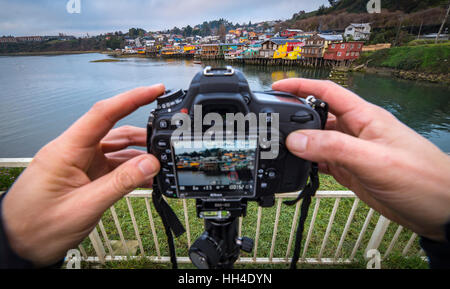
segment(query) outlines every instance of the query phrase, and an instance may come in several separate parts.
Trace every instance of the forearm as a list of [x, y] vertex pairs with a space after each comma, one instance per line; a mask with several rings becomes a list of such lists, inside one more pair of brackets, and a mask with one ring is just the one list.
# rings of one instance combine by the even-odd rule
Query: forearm
[[29, 269], [33, 268], [33, 264], [17, 255], [10, 245], [4, 229], [3, 218], [3, 214], [2, 206], [3, 200], [7, 193], [3, 193], [5, 194], [0, 195], [0, 269]]

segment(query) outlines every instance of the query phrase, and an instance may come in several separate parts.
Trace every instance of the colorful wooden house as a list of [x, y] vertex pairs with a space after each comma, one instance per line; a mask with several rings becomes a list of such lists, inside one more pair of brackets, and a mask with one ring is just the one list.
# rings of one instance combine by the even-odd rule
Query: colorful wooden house
[[287, 29], [283, 31], [280, 34], [281, 37], [292, 38], [303, 32], [302, 30], [298, 29]]
[[265, 58], [282, 58], [286, 57], [288, 53], [294, 50], [295, 45], [297, 45], [301, 44], [301, 42], [297, 40], [277, 38], [272, 38], [272, 39], [265, 41], [261, 44], [263, 46], [260, 50], [260, 55], [258, 56]]
[[359, 42], [353, 41], [355, 42], [335, 43], [329, 45], [324, 55], [324, 59], [341, 61], [348, 60], [352, 60], [357, 59], [360, 55], [362, 51], [364, 44], [363, 42]]
[[220, 51], [220, 47], [219, 44], [205, 44], [201, 46], [201, 52], [200, 54], [202, 58], [210, 58], [214, 59], [219, 58]]
[[297, 60], [301, 59], [302, 48], [304, 44], [302, 42], [302, 44], [295, 46], [293, 50], [290, 52], [288, 52], [287, 57], [286, 55], [285, 59], [293, 60]]
[[342, 35], [332, 35], [316, 34], [306, 40], [305, 45], [303, 48], [303, 58], [323, 58], [326, 50], [330, 44], [335, 43], [340, 43], [344, 41]]

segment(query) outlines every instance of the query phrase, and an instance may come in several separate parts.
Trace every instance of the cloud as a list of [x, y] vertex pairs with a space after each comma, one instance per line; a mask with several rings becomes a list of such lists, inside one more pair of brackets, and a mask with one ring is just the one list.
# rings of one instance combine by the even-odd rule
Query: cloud
[[326, 0], [236, 0], [129, 0], [81, 0], [81, 14], [69, 14], [66, 10], [67, 0], [0, 0], [0, 35], [47, 35], [56, 34], [60, 32], [69, 34], [80, 35], [87, 33], [98, 34], [113, 31], [126, 31], [131, 27], [139, 27], [149, 30], [160, 30], [189, 25], [193, 26], [202, 22], [221, 18], [240, 23], [251, 21], [256, 22], [267, 20], [286, 19], [291, 17], [293, 13], [303, 10], [309, 11], [317, 9], [321, 4], [327, 4]]

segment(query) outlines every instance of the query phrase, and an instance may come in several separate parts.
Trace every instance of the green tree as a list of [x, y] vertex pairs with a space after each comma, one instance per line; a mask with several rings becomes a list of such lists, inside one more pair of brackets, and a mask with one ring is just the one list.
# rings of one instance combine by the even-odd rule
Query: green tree
[[186, 37], [188, 37], [192, 36], [193, 30], [193, 29], [189, 24], [188, 26], [184, 28], [184, 33], [182, 34]]

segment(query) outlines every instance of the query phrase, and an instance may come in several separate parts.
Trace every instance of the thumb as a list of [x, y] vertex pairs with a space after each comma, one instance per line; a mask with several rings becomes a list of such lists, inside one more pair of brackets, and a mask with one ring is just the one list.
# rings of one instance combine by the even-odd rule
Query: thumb
[[380, 149], [376, 144], [342, 133], [335, 131], [307, 130], [300, 130], [289, 135], [286, 141], [287, 148], [295, 155], [299, 157], [313, 162], [324, 163], [341, 166], [353, 170], [367, 166], [368, 160], [374, 156]]
[[92, 210], [100, 212], [104, 211], [127, 194], [139, 187], [148, 185], [157, 174], [158, 174], [160, 167], [159, 161], [152, 155], [149, 154], [136, 157], [124, 163], [108, 174], [81, 188], [79, 194], [77, 194], [82, 204], [89, 204]]

